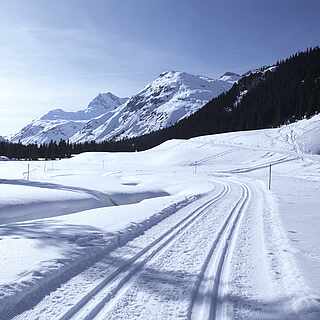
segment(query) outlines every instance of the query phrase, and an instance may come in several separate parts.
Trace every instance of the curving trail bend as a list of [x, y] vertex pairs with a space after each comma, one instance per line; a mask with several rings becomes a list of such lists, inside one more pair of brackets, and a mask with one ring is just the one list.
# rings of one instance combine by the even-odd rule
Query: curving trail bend
[[216, 190], [205, 197], [177, 211], [132, 240], [102, 257], [97, 263], [76, 275], [46, 297], [37, 306], [13, 318], [17, 320], [46, 319], [70, 320], [135, 319], [264, 319], [298, 319], [292, 308], [292, 301], [283, 300], [279, 292], [283, 292], [283, 284], [278, 282], [275, 276], [281, 263], [268, 254], [272, 245], [265, 242], [265, 222], [271, 211], [265, 187], [248, 179], [231, 177], [215, 178]]

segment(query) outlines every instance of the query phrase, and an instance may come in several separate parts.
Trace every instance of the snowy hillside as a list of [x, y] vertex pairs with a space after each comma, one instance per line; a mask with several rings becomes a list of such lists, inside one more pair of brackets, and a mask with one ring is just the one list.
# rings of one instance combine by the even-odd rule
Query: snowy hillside
[[182, 72], [169, 71], [163, 73], [150, 84], [145, 87], [141, 92], [131, 98], [113, 114], [107, 114], [91, 121], [78, 133], [71, 138], [71, 141], [78, 142], [89, 140], [103, 141], [107, 139], [139, 136], [171, 125], [188, 116], [196, 111], [213, 98], [230, 89], [235, 82], [241, 77], [236, 74], [228, 72], [220, 78], [216, 80], [201, 76], [197, 76]]
[[225, 73], [221, 78], [215, 80], [201, 76], [197, 76], [182, 72], [169, 71], [163, 73], [149, 85], [128, 100], [119, 98], [110, 93], [101, 94], [92, 101], [86, 109], [76, 112], [67, 112], [61, 109], [52, 110], [38, 120], [31, 123], [14, 136], [11, 141], [15, 142], [30, 143], [35, 142], [40, 143], [52, 140], [68, 139], [73, 142], [79, 142], [95, 140], [100, 141], [108, 139], [138, 136], [173, 124], [196, 111], [213, 98], [230, 89], [235, 82], [239, 80], [240, 76], [230, 72]]
[[61, 109], [55, 109], [50, 111], [39, 119], [34, 121], [25, 127], [18, 133], [12, 137], [11, 141], [15, 143], [19, 141], [26, 144], [31, 143], [46, 143], [52, 140], [59, 141], [60, 139], [67, 140], [84, 127], [87, 122], [91, 119], [100, 116], [100, 115], [115, 109], [120, 105], [126, 102], [127, 98], [120, 98], [109, 92], [101, 94], [94, 98], [84, 110], [73, 112], [68, 112]]
[[[211, 319], [266, 319], [320, 320], [320, 280], [319, 267], [320, 247], [319, 234], [320, 222], [319, 209], [320, 155], [310, 153], [320, 153], [320, 115], [279, 128], [229, 133], [198, 137], [188, 140], [172, 140], [147, 151], [131, 153], [85, 153], [59, 161], [30, 161], [30, 180], [25, 180], [27, 165], [25, 161], [0, 161], [0, 239], [0, 320], [45, 319]], [[267, 189], [270, 163], [272, 167], [271, 192]]]
[[308, 154], [316, 154], [320, 155], [320, 113], [308, 119], [304, 119], [287, 125], [284, 125], [278, 128], [258, 130], [254, 130], [234, 132], [220, 134], [209, 136], [214, 137], [214, 142], [221, 144], [227, 144], [252, 148], [269, 149], [274, 151], [292, 153], [299, 155]]

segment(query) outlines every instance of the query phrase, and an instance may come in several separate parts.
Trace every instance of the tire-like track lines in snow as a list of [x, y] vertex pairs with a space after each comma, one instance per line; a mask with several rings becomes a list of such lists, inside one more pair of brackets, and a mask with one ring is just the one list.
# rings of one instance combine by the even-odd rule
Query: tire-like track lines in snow
[[192, 320], [221, 319], [228, 319], [226, 303], [223, 301], [227, 286], [228, 274], [226, 271], [227, 265], [230, 261], [231, 255], [229, 252], [232, 246], [232, 241], [236, 241], [237, 229], [241, 220], [242, 215], [245, 210], [250, 198], [250, 192], [248, 187], [244, 184], [240, 184], [242, 191], [241, 197], [226, 218], [210, 250], [206, 260], [202, 268], [192, 301], [189, 312], [188, 318]]
[[109, 275], [93, 289], [84, 296], [63, 315], [59, 320], [67, 320], [71, 319], [84, 320], [94, 319], [101, 309], [104, 308], [107, 303], [114, 298], [116, 299], [118, 293], [124, 285], [128, 286], [131, 280], [137, 276], [145, 264], [161, 252], [171, 243], [175, 240], [195, 223], [198, 218], [205, 214], [213, 205], [226, 196], [230, 191], [230, 186], [224, 184], [221, 192], [213, 198], [199, 207], [172, 227], [130, 259]]

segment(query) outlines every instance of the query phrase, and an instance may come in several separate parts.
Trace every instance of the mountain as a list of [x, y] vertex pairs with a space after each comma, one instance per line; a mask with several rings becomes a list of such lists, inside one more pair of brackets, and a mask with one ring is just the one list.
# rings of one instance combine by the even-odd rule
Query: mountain
[[18, 133], [11, 138], [11, 142], [21, 142], [25, 144], [36, 143], [47, 143], [51, 141], [59, 141], [60, 139], [67, 140], [84, 127], [89, 120], [107, 112], [109, 112], [115, 109], [120, 105], [126, 102], [127, 98], [120, 98], [109, 92], [107, 93], [103, 93], [94, 98], [84, 110], [73, 112], [67, 112], [60, 108], [56, 109], [50, 111], [39, 119], [34, 121], [25, 127]]
[[240, 75], [232, 72], [227, 72], [223, 74], [218, 80], [223, 81], [225, 81], [233, 84], [237, 82], [241, 77]]
[[107, 145], [101, 150], [110, 151], [125, 151], [144, 150], [158, 145], [167, 140], [174, 139], [186, 139], [198, 136], [235, 131], [251, 130], [276, 127], [314, 116], [320, 112], [320, 48], [316, 47], [303, 52], [298, 53], [272, 66], [264, 67], [247, 73], [228, 91], [213, 99], [196, 112], [172, 126], [146, 135]]
[[[271, 66], [264, 67], [248, 72], [232, 85], [231, 89], [214, 98], [195, 112], [171, 126], [139, 136], [125, 139], [115, 139], [98, 143], [94, 141], [87, 143], [70, 143], [62, 141], [44, 146], [5, 143], [0, 143], [0, 154], [13, 158], [24, 159], [31, 159], [44, 158], [51, 159], [69, 157], [73, 154], [78, 154], [84, 152], [105, 152], [142, 151], [158, 145], [165, 141], [173, 139], [187, 139], [193, 137], [233, 131], [232, 139], [236, 138], [239, 131], [272, 128], [279, 128], [280, 136], [269, 137], [269, 141], [274, 145], [284, 142], [290, 143], [294, 141], [294, 149], [298, 152], [320, 153], [319, 144], [319, 132], [318, 128], [320, 111], [320, 48], [316, 47], [296, 54]], [[152, 102], [154, 106], [154, 101], [158, 96], [162, 99], [164, 88], [160, 90], [159, 94], [154, 94], [156, 83], [160, 82], [157, 78], [155, 81], [125, 103], [94, 119], [96, 128], [101, 128], [99, 121], [105, 122], [115, 121], [115, 129], [119, 124], [125, 124], [124, 116], [134, 112], [136, 106], [138, 114]], [[171, 99], [164, 99], [165, 103], [160, 103], [160, 107], [168, 105], [177, 92], [182, 92], [180, 83], [179, 89], [173, 90], [170, 86]], [[233, 74], [227, 73], [217, 80], [209, 80], [215, 82], [230, 80], [234, 81]], [[287, 124], [293, 123], [303, 118], [302, 123], [313, 125], [295, 127]], [[312, 139], [305, 144], [305, 140], [308, 136], [309, 129], [314, 131]], [[181, 75], [171, 71], [170, 78], [175, 75], [178, 79]], [[188, 99], [191, 95], [190, 90], [186, 90]], [[280, 129], [282, 125], [286, 125], [286, 130]], [[89, 120], [86, 125], [90, 123], [94, 125], [93, 120]], [[166, 85], [171, 81], [163, 81]], [[159, 78], [168, 75], [164, 73]], [[118, 121], [123, 116], [123, 122]], [[299, 136], [304, 137], [300, 142]], [[236, 143], [243, 144], [242, 140]], [[206, 89], [201, 85], [201, 90]], [[140, 100], [143, 105], [138, 105]], [[306, 120], [312, 118], [312, 122]]]
[[101, 141], [113, 139], [118, 140], [122, 138], [128, 138], [142, 135], [174, 124], [184, 118], [190, 115], [198, 110], [211, 99], [230, 89], [235, 82], [239, 80], [240, 76], [236, 74], [228, 72], [218, 79], [214, 80], [207, 77], [193, 75], [183, 72], [169, 71], [163, 73], [156, 79], [137, 94], [133, 96], [122, 106], [120, 106], [116, 112], [109, 112], [88, 122], [83, 128], [69, 140], [73, 142], [80, 142], [93, 140], [97, 141]]
[[102, 114], [114, 109], [125, 102], [126, 102], [127, 98], [120, 98], [116, 96], [109, 92], [107, 93], [102, 93], [95, 97], [84, 110], [73, 112], [67, 112], [62, 109], [55, 109], [50, 111], [46, 114], [39, 119], [41, 120], [89, 120], [96, 117], [100, 116]]
[[100, 94], [83, 110], [75, 112], [67, 112], [61, 109], [54, 109], [39, 119], [32, 122], [12, 138], [12, 142], [20, 141], [25, 144], [34, 143], [47, 143], [52, 140], [57, 141], [63, 139], [72, 142], [115, 140], [143, 135], [162, 128], [170, 126], [197, 111], [211, 99], [228, 90], [239, 80], [240, 76], [234, 73], [228, 72], [218, 79], [211, 79], [207, 77], [194, 75], [183, 72], [169, 71], [163, 73], [156, 79], [137, 94], [129, 99], [117, 97], [110, 93]]

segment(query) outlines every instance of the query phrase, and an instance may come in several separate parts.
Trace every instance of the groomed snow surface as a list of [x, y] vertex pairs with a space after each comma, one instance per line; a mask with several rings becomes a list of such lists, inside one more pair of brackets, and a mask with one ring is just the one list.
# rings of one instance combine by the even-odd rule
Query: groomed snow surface
[[[320, 173], [320, 131], [320, 115], [309, 119], [276, 129], [230, 133], [184, 140], [169, 141], [151, 150], [137, 153], [86, 153], [67, 160], [30, 162], [30, 181], [26, 179], [27, 161], [0, 161], [0, 319], [88, 319], [320, 319]], [[271, 191], [267, 190], [270, 163], [272, 167]]]

